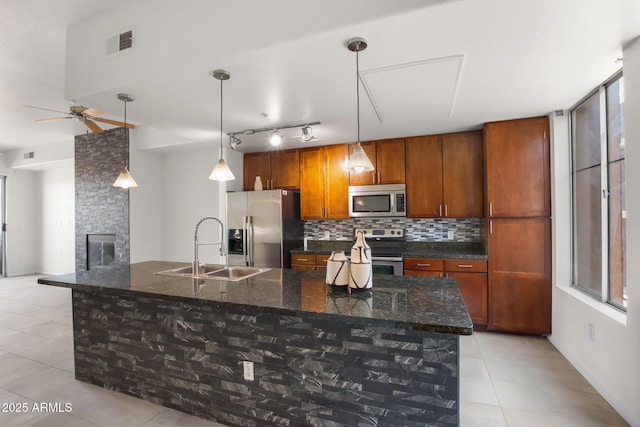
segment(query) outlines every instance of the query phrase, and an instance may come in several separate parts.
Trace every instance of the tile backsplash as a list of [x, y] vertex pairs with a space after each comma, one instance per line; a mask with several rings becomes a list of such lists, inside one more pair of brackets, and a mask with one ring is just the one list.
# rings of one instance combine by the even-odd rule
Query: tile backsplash
[[[329, 240], [351, 240], [354, 228], [404, 228], [407, 241], [431, 241], [480, 242], [480, 218], [461, 218], [455, 219], [451, 218], [421, 219], [397, 218], [369, 218], [367, 219], [330, 220], [307, 220], [304, 227], [305, 237], [314, 240], [320, 240], [327, 239], [327, 231]], [[453, 231], [453, 239], [448, 238], [448, 231]]]

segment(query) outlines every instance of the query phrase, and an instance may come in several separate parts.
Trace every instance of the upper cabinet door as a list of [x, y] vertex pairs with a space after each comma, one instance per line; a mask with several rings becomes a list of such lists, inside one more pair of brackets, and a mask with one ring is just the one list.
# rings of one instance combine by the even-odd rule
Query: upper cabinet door
[[405, 138], [401, 139], [394, 139], [378, 141], [376, 145], [377, 179], [378, 184], [405, 184]]
[[300, 214], [302, 219], [324, 219], [324, 163], [323, 159], [324, 151], [324, 147], [311, 147], [300, 150]]
[[299, 174], [299, 149], [290, 149], [292, 150], [275, 151], [271, 153], [271, 182], [269, 188], [272, 189], [300, 189]]
[[268, 152], [262, 152], [260, 153], [248, 153], [244, 155], [244, 190], [249, 191], [254, 190], [254, 185], [256, 176], [260, 176], [264, 189], [268, 189], [268, 183], [271, 178], [270, 153]]
[[483, 178], [482, 155], [482, 135], [481, 131], [448, 134], [442, 135], [443, 191], [444, 217], [465, 218], [471, 217], [478, 218], [483, 216]]
[[488, 217], [550, 217], [550, 169], [549, 126], [547, 117], [536, 118], [487, 123], [484, 129], [484, 137], [486, 161], [486, 198], [485, 211]]
[[348, 195], [349, 175], [346, 169], [346, 162], [348, 159], [348, 146], [344, 144], [324, 146], [324, 176], [325, 182], [324, 191], [325, 195], [324, 214], [327, 219], [345, 219], [349, 218], [348, 205]]
[[440, 135], [406, 138], [406, 169], [407, 217], [443, 217], [443, 202], [442, 144]]

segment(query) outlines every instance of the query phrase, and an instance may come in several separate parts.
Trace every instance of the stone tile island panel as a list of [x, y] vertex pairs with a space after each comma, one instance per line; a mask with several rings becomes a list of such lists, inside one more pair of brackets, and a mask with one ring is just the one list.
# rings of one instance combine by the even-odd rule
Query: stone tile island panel
[[[459, 424], [458, 390], [459, 335], [414, 330], [393, 321], [340, 317], [333, 319], [321, 314], [301, 311], [295, 314], [274, 311], [260, 312], [246, 305], [204, 304], [134, 295], [122, 295], [73, 289], [75, 364], [76, 378], [168, 407], [234, 426], [455, 426]], [[243, 361], [253, 361], [255, 371], [253, 382], [243, 378]]]

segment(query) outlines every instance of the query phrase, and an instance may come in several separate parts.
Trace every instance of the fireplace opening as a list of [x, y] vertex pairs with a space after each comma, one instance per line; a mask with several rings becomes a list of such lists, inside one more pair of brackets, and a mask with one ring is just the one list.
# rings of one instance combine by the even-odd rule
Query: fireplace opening
[[108, 267], [114, 263], [115, 257], [115, 234], [89, 234], [87, 237], [87, 269]]

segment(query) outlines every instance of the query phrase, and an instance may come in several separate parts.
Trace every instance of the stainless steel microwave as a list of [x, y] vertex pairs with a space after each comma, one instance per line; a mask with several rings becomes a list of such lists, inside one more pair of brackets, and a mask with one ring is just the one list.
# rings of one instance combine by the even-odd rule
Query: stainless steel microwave
[[406, 188], [405, 184], [392, 184], [388, 185], [379, 185], [349, 186], [348, 191], [349, 217], [402, 217], [406, 216]]

